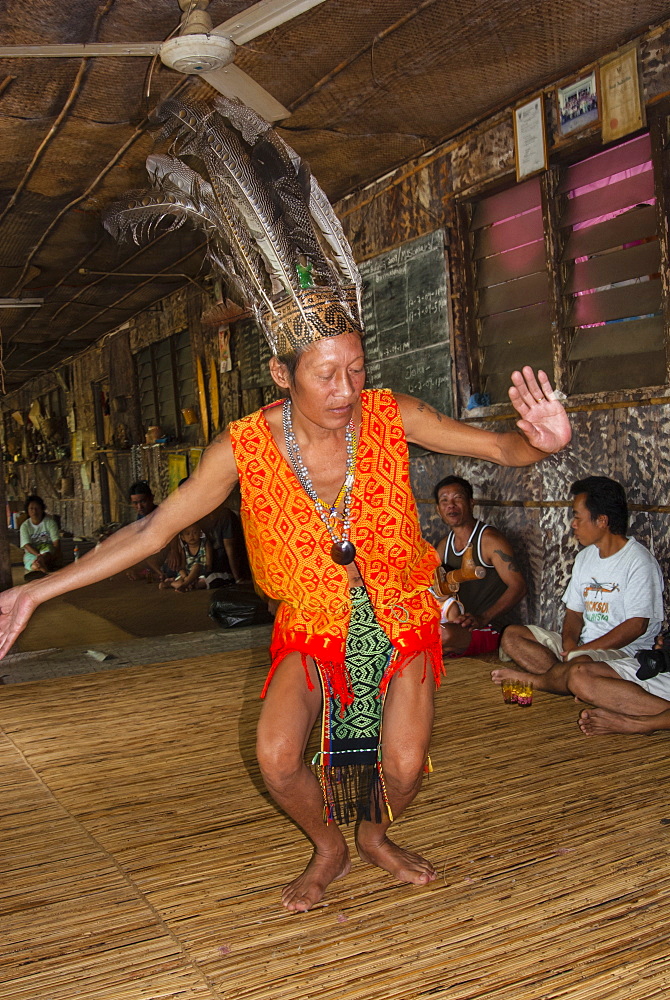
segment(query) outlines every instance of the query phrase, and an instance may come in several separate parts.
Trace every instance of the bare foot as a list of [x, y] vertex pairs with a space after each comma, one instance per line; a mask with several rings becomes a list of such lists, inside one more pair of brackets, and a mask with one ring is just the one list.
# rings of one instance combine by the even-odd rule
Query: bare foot
[[578, 726], [586, 736], [612, 734], [651, 734], [656, 728], [653, 716], [630, 716], [604, 709], [597, 708], [581, 711], [578, 721]]
[[537, 682], [538, 675], [523, 671], [517, 668], [504, 667], [495, 669], [491, 673], [491, 680], [496, 684], [500, 685], [506, 679]]
[[343, 852], [331, 855], [320, 854], [315, 850], [303, 873], [282, 889], [282, 904], [287, 910], [297, 912], [306, 912], [322, 899], [330, 883], [345, 876], [349, 873], [351, 866], [348, 850], [344, 847]]
[[436, 878], [436, 872], [430, 862], [418, 854], [400, 847], [385, 836], [379, 844], [366, 844], [365, 847], [357, 840], [357, 847], [358, 853], [361, 859], [388, 872], [401, 882], [419, 885], [428, 884]]

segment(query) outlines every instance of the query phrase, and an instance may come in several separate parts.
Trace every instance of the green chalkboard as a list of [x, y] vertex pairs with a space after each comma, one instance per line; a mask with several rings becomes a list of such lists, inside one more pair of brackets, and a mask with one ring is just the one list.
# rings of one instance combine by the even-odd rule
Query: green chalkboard
[[[386, 387], [418, 397], [442, 412], [453, 415], [447, 274], [444, 251], [444, 230], [439, 230], [364, 262], [360, 267], [364, 283], [363, 308], [367, 377], [367, 385], [374, 388]], [[242, 390], [267, 389], [273, 385], [268, 366], [270, 351], [263, 334], [252, 320], [243, 320], [233, 325], [233, 358], [240, 369]]]
[[240, 320], [232, 326], [233, 336], [232, 343], [234, 360], [240, 370], [241, 378], [241, 389], [246, 390], [270, 386], [274, 384], [269, 371], [269, 363], [271, 352], [265, 337], [256, 323], [252, 319]]
[[421, 398], [440, 411], [452, 416], [453, 411], [450, 340], [449, 334], [448, 281], [444, 249], [445, 232], [438, 230], [362, 263], [359, 268], [364, 281], [363, 314], [368, 385], [375, 388], [386, 387]]

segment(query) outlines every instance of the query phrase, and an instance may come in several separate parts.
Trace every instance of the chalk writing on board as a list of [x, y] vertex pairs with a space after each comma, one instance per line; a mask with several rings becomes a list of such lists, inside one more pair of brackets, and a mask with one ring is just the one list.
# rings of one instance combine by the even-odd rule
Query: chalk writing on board
[[444, 251], [445, 233], [438, 230], [361, 264], [360, 268], [364, 283], [363, 306], [368, 383], [372, 387], [386, 387], [420, 397], [441, 411], [451, 414], [453, 410], [447, 272]]

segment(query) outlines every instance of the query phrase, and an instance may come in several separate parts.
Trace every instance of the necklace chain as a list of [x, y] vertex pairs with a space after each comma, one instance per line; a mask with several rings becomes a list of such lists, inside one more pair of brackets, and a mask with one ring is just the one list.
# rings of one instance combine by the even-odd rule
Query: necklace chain
[[[344, 482], [333, 504], [328, 504], [319, 498], [313, 485], [307, 468], [303, 460], [293, 428], [291, 410], [291, 400], [287, 398], [283, 401], [282, 418], [286, 447], [292, 467], [301, 485], [312, 501], [333, 542], [331, 554], [335, 562], [343, 565], [354, 560], [356, 548], [349, 542], [351, 502], [355, 477], [356, 437], [353, 418], [345, 428], [345, 438], [347, 453], [347, 464]], [[343, 500], [343, 504], [341, 537], [339, 537], [332, 523], [333, 519], [339, 519], [338, 507]]]

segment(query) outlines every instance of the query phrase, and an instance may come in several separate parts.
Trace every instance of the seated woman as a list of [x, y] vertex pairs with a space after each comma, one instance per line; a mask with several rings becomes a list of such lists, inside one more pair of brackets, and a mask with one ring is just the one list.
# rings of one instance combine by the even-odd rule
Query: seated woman
[[212, 568], [212, 548], [201, 529], [201, 524], [198, 522], [183, 529], [171, 542], [163, 571], [166, 577], [160, 584], [160, 589], [172, 589], [182, 592], [190, 590], [207, 588]]
[[54, 519], [46, 515], [44, 502], [39, 495], [29, 495], [26, 500], [27, 518], [20, 527], [20, 545], [23, 550], [23, 559], [26, 572], [26, 579], [33, 579], [48, 573], [62, 565], [62, 557], [58, 525]]

